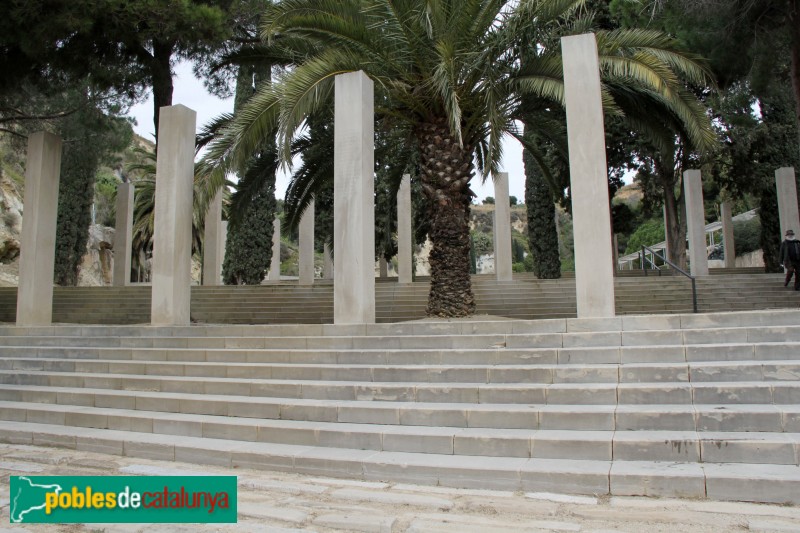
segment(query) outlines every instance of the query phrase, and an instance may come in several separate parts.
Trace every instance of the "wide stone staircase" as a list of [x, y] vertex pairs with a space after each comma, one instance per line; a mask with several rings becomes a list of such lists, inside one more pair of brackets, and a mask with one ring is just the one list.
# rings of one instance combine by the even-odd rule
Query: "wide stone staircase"
[[799, 504], [800, 488], [800, 315], [794, 309], [706, 314], [678, 314], [591, 319], [422, 321], [362, 326], [307, 325], [194, 325], [186, 327], [102, 326], [0, 327], [0, 441], [130, 456], [361, 479], [474, 488], [586, 494], [670, 496]]
[[[333, 322], [333, 289], [330, 281], [318, 281], [314, 286], [299, 286], [295, 281], [255, 286], [191, 287], [191, 315], [194, 322], [214, 324], [321, 324]], [[513, 282], [497, 282], [489, 276], [474, 276], [473, 282], [478, 314], [520, 319], [567, 318], [576, 316], [575, 279], [539, 280], [527, 274], [516, 274]], [[150, 322], [150, 286], [127, 287], [58, 287], [54, 289], [53, 320], [57, 323], [112, 324], [141, 324]], [[797, 308], [800, 304], [800, 293], [782, 288], [783, 275], [742, 273], [717, 275], [697, 279], [698, 309], [702, 312], [784, 308]], [[682, 276], [652, 276], [646, 277], [619, 276], [615, 281], [616, 311], [619, 315], [658, 313], [683, 313], [692, 311], [691, 283]], [[409, 284], [399, 284], [395, 281], [379, 280], [376, 284], [376, 313], [378, 323], [399, 322], [424, 318], [430, 282], [424, 280]], [[14, 322], [16, 310], [16, 288], [0, 288], [0, 322]]]

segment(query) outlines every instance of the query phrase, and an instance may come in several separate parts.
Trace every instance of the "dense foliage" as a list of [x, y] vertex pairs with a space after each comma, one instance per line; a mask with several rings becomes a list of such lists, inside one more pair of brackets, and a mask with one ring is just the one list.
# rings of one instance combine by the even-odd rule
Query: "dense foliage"
[[[239, 166], [268, 131], [278, 128], [281, 155], [288, 160], [295, 135], [309, 117], [330, 105], [334, 76], [362, 69], [375, 83], [378, 117], [393, 122], [391, 131], [399, 133], [397, 147], [412, 145], [418, 150], [421, 190], [435, 208], [429, 210], [431, 282], [427, 311], [430, 316], [464, 316], [473, 313], [475, 306], [469, 275], [469, 242], [468, 211], [473, 195], [469, 185], [476, 169], [485, 177], [497, 171], [502, 153], [501, 139], [505, 133], [518, 134], [515, 119], [520, 117], [519, 96], [527, 93], [538, 103], [563, 104], [563, 84], [559, 47], [540, 45], [546, 36], [581, 33], [592, 27], [591, 17], [581, 11], [584, 1], [528, 0], [513, 5], [491, 1], [455, 2], [360, 0], [337, 1], [287, 0], [268, 7], [262, 18], [266, 43], [293, 58], [294, 65], [269, 89], [257, 93], [211, 145], [205, 164], [214, 168], [209, 187], [218, 187], [226, 170]], [[710, 130], [703, 109], [682, 86], [682, 78], [700, 82], [707, 77], [703, 67], [681, 52], [667, 35], [644, 31], [600, 31], [597, 38], [605, 84], [604, 98], [610, 109], [634, 118], [645, 103], [675, 117], [694, 141], [701, 144], [709, 139]], [[526, 49], [526, 59], [521, 64], [515, 51]]]
[[[272, 235], [274, 215], [276, 206], [274, 184], [267, 180], [260, 180], [265, 185], [259, 193], [254, 195], [241, 215], [241, 223], [233, 225], [229, 224], [225, 258], [223, 264], [223, 279], [225, 284], [246, 285], [256, 285], [262, 282], [270, 265], [272, 254]], [[252, 172], [258, 172], [258, 161], [255, 161]]]
[[[273, 221], [276, 213], [275, 186], [276, 158], [274, 136], [264, 139], [257, 153], [251, 157], [245, 170], [239, 174], [237, 189], [232, 198], [225, 255], [223, 262], [223, 280], [224, 284], [249, 285], [260, 284], [271, 264], [272, 252]], [[271, 67], [240, 66], [236, 92], [236, 110], [262, 85], [269, 85], [271, 78]]]

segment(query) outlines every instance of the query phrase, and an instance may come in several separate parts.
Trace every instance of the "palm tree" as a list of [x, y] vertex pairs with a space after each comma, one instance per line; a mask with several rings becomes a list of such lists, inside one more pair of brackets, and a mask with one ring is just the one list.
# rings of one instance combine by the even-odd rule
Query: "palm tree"
[[[214, 167], [213, 186], [221, 183], [224, 172], [241, 165], [267, 132], [278, 127], [279, 150], [287, 159], [293, 137], [308, 116], [330, 103], [334, 76], [362, 69], [376, 84], [377, 113], [402, 127], [419, 150], [421, 188], [430, 202], [431, 284], [427, 312], [429, 316], [459, 317], [473, 314], [475, 306], [469, 275], [469, 206], [474, 195], [469, 184], [476, 170], [485, 178], [497, 169], [502, 155], [501, 138], [508, 133], [520, 137], [515, 124], [522, 93], [563, 105], [563, 84], [560, 51], [549, 47], [521, 69], [517, 51], [524, 47], [536, 47], [536, 41], [521, 42], [530, 27], [545, 26], [576, 13], [584, 0], [438, 0], [286, 0], [268, 8], [262, 18], [262, 38], [288, 49], [298, 44], [297, 63], [270, 86], [256, 94], [210, 146], [205, 164]], [[610, 56], [603, 73], [619, 82], [609, 86], [603, 98], [608, 107], [622, 113], [611, 94], [620, 87], [625, 95], [644, 92], [685, 120], [687, 128], [701, 138], [710, 127], [694, 101], [687, 101], [679, 88], [681, 74], [704, 79], [705, 71], [689, 58], [649, 40], [650, 50], [612, 44], [627, 37], [625, 32], [609, 32], [598, 36], [601, 50]]]
[[[136, 269], [146, 277], [147, 273], [146, 260], [152, 252], [154, 231], [156, 179], [156, 153], [142, 148], [135, 148], [134, 152], [137, 156], [137, 161], [129, 165], [126, 170], [137, 175], [132, 181], [135, 187], [135, 193], [132, 235], [132, 267]], [[202, 249], [203, 235], [208, 200], [205, 196], [202, 178], [196, 172], [194, 181], [192, 229], [191, 243], [192, 249], [192, 255], [199, 254]]]

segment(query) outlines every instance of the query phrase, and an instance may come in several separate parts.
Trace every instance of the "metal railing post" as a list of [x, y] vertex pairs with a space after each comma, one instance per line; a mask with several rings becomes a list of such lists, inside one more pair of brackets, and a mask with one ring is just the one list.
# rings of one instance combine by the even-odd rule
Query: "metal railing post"
[[[644, 245], [642, 245], [642, 255], [643, 261], [646, 256], [646, 251], [650, 251], [653, 256], [653, 264], [655, 267], [655, 257], [658, 256], [668, 265], [681, 274], [687, 277], [691, 280], [692, 290], [693, 310], [694, 314], [698, 312], [696, 282], [696, 278], [679, 267], [667, 259], [666, 256], [662, 256], [658, 254]], [[661, 275], [661, 269], [659, 269], [659, 275]], [[647, 270], [645, 270], [645, 275], [647, 275]]]
[[648, 270], [645, 265], [646, 261], [646, 256], [645, 247], [643, 244], [641, 251], [641, 257], [640, 259], [641, 267], [644, 273], [644, 276], [647, 277], [648, 275]]

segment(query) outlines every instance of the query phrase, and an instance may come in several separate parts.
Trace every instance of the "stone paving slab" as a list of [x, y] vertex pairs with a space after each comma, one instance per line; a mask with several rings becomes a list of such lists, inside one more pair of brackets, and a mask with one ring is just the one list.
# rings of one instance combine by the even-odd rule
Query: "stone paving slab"
[[[505, 491], [454, 489], [403, 484], [382, 483], [372, 486], [354, 486], [352, 481], [291, 474], [193, 465], [125, 457], [116, 457], [58, 449], [44, 449], [28, 446], [0, 445], [0, 476], [24, 474], [34, 464], [41, 469], [40, 475], [173, 475], [177, 472], [210, 475], [238, 475], [239, 524], [106, 524], [48, 525], [26, 524], [20, 527], [4, 523], [0, 531], [43, 533], [112, 533], [267, 532], [272, 533], [376, 531], [382, 533], [517, 533], [566, 532], [671, 533], [677, 531], [704, 533], [739, 530], [783, 532], [800, 530], [800, 509], [796, 506], [715, 502], [699, 499], [682, 500], [659, 498], [588, 496], [579, 497], [548, 493], [517, 493]], [[0, 512], [7, 513], [9, 502], [7, 481], [0, 485]]]

